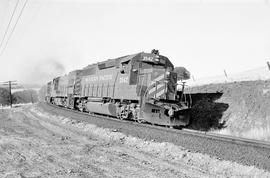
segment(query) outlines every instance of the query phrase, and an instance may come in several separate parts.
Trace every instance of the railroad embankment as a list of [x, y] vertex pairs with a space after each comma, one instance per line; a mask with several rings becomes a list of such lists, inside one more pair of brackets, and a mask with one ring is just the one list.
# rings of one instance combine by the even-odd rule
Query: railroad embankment
[[90, 123], [72, 119], [61, 115], [57, 115], [45, 111], [36, 105], [28, 105], [9, 109], [0, 109], [0, 177], [54, 177], [65, 178], [88, 177], [269, 177], [269, 169], [266, 170], [255, 168], [259, 165], [242, 165], [234, 162], [223, 160], [200, 153], [194, 153], [181, 146], [177, 146], [171, 143], [165, 142], [160, 143], [155, 141], [149, 141], [121, 133], [119, 130], [98, 127]]
[[192, 127], [203, 130], [213, 130], [217, 132], [229, 135], [237, 136], [255, 139], [266, 140], [270, 141], [270, 80], [258, 80], [256, 81], [246, 81], [227, 83], [210, 84], [192, 87], [186, 90], [192, 94], [193, 104], [193, 110], [191, 116], [194, 119]]

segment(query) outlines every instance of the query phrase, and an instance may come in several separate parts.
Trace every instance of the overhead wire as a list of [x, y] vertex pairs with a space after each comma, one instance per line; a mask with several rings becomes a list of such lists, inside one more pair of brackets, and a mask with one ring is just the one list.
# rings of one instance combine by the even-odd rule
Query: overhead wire
[[0, 46], [0, 51], [1, 49], [1, 48], [6, 37], [8, 31], [10, 27], [12, 21], [17, 8], [19, 3], [19, 0], [17, 0], [16, 4], [14, 8], [10, 19], [9, 20], [7, 28], [5, 30], [4, 35], [1, 41]]
[[15, 24], [12, 29], [11, 33], [10, 33], [6, 42], [4, 48], [2, 48], [2, 53], [1, 51], [0, 56], [3, 54], [12, 36], [14, 32], [21, 17], [28, 1], [29, 0], [26, 0], [24, 3], [22, 8], [16, 21]]

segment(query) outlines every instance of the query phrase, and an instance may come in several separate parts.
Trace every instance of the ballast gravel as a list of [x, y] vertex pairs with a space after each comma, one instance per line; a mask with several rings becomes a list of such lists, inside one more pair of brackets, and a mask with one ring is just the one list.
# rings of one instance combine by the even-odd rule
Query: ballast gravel
[[118, 120], [95, 117], [85, 114], [84, 115], [70, 111], [56, 108], [45, 103], [39, 103], [38, 108], [43, 111], [60, 116], [73, 120], [76, 120], [76, 122], [85, 122], [89, 124], [93, 124], [98, 127], [110, 129], [113, 132], [120, 132], [128, 136], [139, 138], [146, 141], [153, 141], [161, 143], [166, 142], [174, 145], [179, 146], [187, 150], [187, 153], [201, 153], [209, 156], [217, 160], [221, 160], [234, 162], [242, 165], [249, 166], [253, 166], [270, 172], [270, 150], [266, 148], [253, 147], [249, 146], [232, 143], [224, 142], [211, 139], [176, 133], [169, 130], [160, 129], [157, 127], [148, 127], [143, 125], [133, 124], [129, 122], [119, 122]]

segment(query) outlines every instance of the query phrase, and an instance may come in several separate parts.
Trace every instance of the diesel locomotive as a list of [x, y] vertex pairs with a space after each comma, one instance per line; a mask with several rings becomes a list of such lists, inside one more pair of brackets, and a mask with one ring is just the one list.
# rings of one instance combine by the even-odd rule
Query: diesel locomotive
[[138, 122], [146, 122], [154, 124], [168, 126], [172, 127], [177, 126], [186, 126], [189, 122], [189, 110], [190, 108], [186, 102], [182, 100], [183, 91], [177, 91], [178, 74], [174, 70], [174, 66], [167, 57], [160, 55], [158, 50], [152, 50], [151, 54], [142, 52], [113, 59], [109, 59], [105, 61], [92, 64], [80, 70], [73, 71], [64, 76], [54, 78], [51, 82], [47, 83], [46, 101], [56, 105], [87, 112], [116, 117], [122, 119], [134, 120]]

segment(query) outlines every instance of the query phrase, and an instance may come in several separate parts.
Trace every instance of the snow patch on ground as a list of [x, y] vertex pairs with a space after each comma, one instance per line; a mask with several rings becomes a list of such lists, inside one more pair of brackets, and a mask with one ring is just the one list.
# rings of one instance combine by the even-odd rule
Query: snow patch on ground
[[47, 119], [54, 120], [62, 124], [72, 127], [79, 128], [79, 129], [92, 134], [102, 139], [121, 143], [122, 144], [131, 148], [135, 148], [141, 151], [153, 154], [158, 156], [165, 160], [169, 159], [179, 164], [187, 165], [197, 167], [206, 171], [211, 175], [218, 175], [228, 177], [270, 177], [270, 173], [252, 166], [244, 166], [233, 162], [220, 160], [200, 153], [193, 153], [183, 147], [177, 146], [171, 143], [164, 142], [160, 143], [152, 141], [148, 141], [138, 138], [126, 135], [118, 131], [104, 128], [100, 128], [92, 124], [87, 123], [74, 120], [60, 116], [52, 115], [33, 107], [31, 111], [38, 115], [42, 117], [46, 117]]

